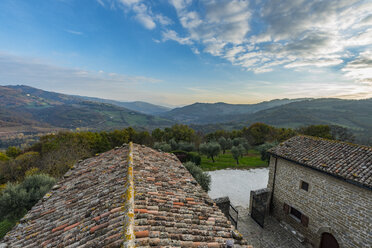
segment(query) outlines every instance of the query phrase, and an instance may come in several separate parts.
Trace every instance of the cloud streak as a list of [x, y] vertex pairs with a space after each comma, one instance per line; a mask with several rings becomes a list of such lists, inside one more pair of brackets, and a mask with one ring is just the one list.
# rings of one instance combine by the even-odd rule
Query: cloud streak
[[47, 90], [53, 90], [73, 94], [102, 97], [119, 100], [137, 100], [141, 94], [137, 89], [144, 85], [161, 83], [162, 81], [151, 77], [127, 75], [115, 73], [111, 73], [102, 71], [91, 71], [79, 69], [56, 66], [31, 58], [20, 57], [7, 54], [0, 53], [0, 84], [25, 84], [41, 88]]

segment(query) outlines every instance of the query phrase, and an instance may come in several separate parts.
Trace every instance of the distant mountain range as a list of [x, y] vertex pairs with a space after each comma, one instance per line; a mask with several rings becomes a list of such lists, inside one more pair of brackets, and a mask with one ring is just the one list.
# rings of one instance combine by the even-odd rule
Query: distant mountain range
[[86, 100], [97, 102], [105, 103], [122, 107], [135, 111], [146, 114], [154, 115], [158, 115], [160, 114], [171, 110], [171, 108], [166, 107], [145, 102], [141, 101], [128, 102], [124, 102], [106, 99], [97, 98], [93, 97], [79, 96], [75, 96], [77, 97]]
[[267, 101], [256, 104], [229, 104], [221, 102], [217, 103], [196, 103], [182, 107], [173, 109], [167, 112], [160, 113], [160, 116], [176, 121], [187, 124], [207, 124], [222, 123], [240, 119], [242, 116], [246, 116], [248, 114], [252, 114], [260, 111], [294, 102], [302, 101], [307, 99], [277, 99], [275, 100]]
[[68, 95], [45, 91], [22, 85], [20, 86], [0, 86], [0, 133], [10, 127], [21, 129], [25, 127], [43, 127], [72, 129], [77, 128], [85, 128], [91, 130], [105, 130], [130, 126], [148, 129], [170, 126], [176, 123], [188, 124], [199, 131], [208, 132], [223, 129], [229, 130], [238, 129], [256, 122], [261, 122], [279, 127], [287, 127], [296, 128], [302, 126], [316, 124], [338, 125], [348, 128], [355, 133], [361, 143], [372, 144], [372, 99], [356, 100], [348, 100], [328, 98], [322, 99], [312, 99], [308, 98], [296, 99], [281, 99], [252, 104], [202, 103], [196, 103], [178, 108], [172, 109], [144, 102], [125, 102], [103, 99]]
[[[278, 127], [295, 128], [303, 126], [324, 124], [327, 125], [338, 125], [350, 129], [356, 137], [358, 143], [363, 144], [372, 145], [372, 99], [356, 100], [350, 100], [326, 98], [324, 99], [307, 99], [300, 101], [296, 101], [257, 111], [253, 113], [239, 114], [233, 114], [219, 115], [213, 118], [213, 114], [209, 115], [213, 123], [208, 120], [201, 117], [196, 121], [192, 121], [191, 126], [195, 129], [204, 133], [211, 132], [222, 129], [229, 130], [240, 129], [253, 123], [257, 122], [261, 122]], [[181, 118], [186, 116], [176, 115], [180, 122], [182, 122]], [[189, 121], [187, 117], [183, 120]]]
[[122, 107], [95, 101], [87, 101], [80, 97], [45, 91], [27, 86], [21, 85], [16, 86], [0, 86], [0, 126], [2, 129], [17, 126], [28, 129], [32, 126], [56, 128], [65, 128], [69, 129], [82, 128], [97, 130], [119, 128], [130, 126], [146, 128], [162, 127], [171, 125], [175, 122], [162, 118], [144, 114]]

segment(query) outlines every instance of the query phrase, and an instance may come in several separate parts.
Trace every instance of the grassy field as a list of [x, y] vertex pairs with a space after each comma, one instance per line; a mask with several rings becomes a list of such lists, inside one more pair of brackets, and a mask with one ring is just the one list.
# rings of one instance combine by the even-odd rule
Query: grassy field
[[267, 162], [261, 160], [259, 151], [254, 150], [249, 150], [248, 154], [239, 159], [239, 165], [237, 165], [235, 160], [232, 156], [229, 150], [224, 154], [221, 153], [219, 156], [215, 157], [215, 162], [213, 163], [212, 159], [208, 158], [204, 155], [202, 156], [201, 167], [203, 170], [207, 171], [224, 169], [228, 168], [239, 169], [245, 169], [261, 167], [265, 167], [267, 166]]

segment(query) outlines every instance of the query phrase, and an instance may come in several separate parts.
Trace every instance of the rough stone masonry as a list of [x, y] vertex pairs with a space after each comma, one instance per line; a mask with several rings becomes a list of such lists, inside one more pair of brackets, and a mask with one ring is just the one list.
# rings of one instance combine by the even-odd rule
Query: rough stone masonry
[[334, 236], [340, 247], [372, 247], [372, 192], [371, 188], [372, 164], [372, 148], [346, 143], [302, 136], [297, 136], [285, 142], [270, 151], [271, 155], [268, 187], [272, 192], [272, 211], [275, 217], [289, 224], [307, 239], [314, 247], [319, 247], [323, 233], [328, 233]]

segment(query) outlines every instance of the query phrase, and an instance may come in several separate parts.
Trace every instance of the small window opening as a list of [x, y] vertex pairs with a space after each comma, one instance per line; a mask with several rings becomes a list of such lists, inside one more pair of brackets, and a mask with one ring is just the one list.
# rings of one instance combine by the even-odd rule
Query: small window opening
[[304, 191], [308, 191], [309, 187], [309, 184], [307, 182], [301, 181], [301, 189], [306, 190]]
[[301, 219], [302, 213], [296, 209], [292, 207], [290, 209], [290, 214], [294, 217], [300, 221], [301, 221]]

